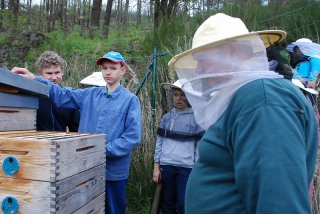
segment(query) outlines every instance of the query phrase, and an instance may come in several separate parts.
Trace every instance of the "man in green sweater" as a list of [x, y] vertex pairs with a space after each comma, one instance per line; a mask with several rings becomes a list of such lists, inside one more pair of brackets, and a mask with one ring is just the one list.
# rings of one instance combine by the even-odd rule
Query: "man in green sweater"
[[208, 214], [217, 213], [221, 214], [264, 213], [311, 213], [308, 191], [314, 172], [317, 154], [318, 128], [310, 105], [299, 90], [292, 83], [273, 71], [269, 71], [265, 48], [268, 44], [281, 41], [286, 35], [285, 31], [270, 30], [250, 33], [240, 19], [218, 13], [205, 21], [198, 29], [193, 38], [192, 49], [184, 52], [171, 59], [168, 65], [176, 70], [182, 87], [190, 103], [193, 107], [198, 124], [207, 131], [199, 143], [199, 159], [192, 171], [187, 184], [185, 210], [187, 214], [194, 213]]

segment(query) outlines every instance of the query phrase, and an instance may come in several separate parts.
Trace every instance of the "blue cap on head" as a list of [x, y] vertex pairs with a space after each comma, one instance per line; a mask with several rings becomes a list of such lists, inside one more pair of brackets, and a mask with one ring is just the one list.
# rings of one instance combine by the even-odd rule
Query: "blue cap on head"
[[108, 59], [109, 60], [117, 63], [121, 63], [124, 67], [125, 65], [125, 61], [121, 54], [118, 52], [113, 51], [109, 52], [102, 57], [99, 58], [96, 62], [97, 65], [101, 65], [101, 64], [104, 59]]

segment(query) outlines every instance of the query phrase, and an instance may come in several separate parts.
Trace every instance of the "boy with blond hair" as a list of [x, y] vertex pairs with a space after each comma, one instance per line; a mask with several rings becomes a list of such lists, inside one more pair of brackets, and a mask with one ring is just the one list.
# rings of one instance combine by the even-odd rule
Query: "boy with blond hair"
[[[64, 131], [77, 132], [79, 124], [80, 117], [80, 113], [78, 110], [70, 108], [58, 107], [52, 104], [50, 100], [46, 98], [39, 98], [39, 107], [37, 111], [36, 125], [37, 131]], [[50, 81], [54, 84], [59, 85], [62, 81], [64, 73], [65, 65], [65, 60], [54, 51], [44, 51], [38, 59], [35, 64], [36, 68], [37, 74]]]

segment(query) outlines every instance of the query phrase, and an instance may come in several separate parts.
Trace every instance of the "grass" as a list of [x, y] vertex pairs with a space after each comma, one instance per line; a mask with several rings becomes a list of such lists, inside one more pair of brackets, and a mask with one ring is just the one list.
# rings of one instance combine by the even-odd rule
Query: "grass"
[[311, 205], [312, 209], [312, 213], [315, 214], [319, 214], [320, 212], [320, 157], [318, 152], [317, 162], [315, 171], [313, 179], [313, 183], [312, 198]]

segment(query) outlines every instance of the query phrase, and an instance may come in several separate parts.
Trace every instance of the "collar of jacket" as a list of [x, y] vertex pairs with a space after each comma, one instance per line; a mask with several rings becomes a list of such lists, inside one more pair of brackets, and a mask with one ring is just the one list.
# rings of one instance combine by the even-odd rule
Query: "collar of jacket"
[[108, 89], [106, 85], [105, 88], [105, 93], [108, 98], [110, 97], [115, 98], [119, 95], [123, 88], [123, 86], [120, 82], [120, 85], [110, 94], [108, 94]]

